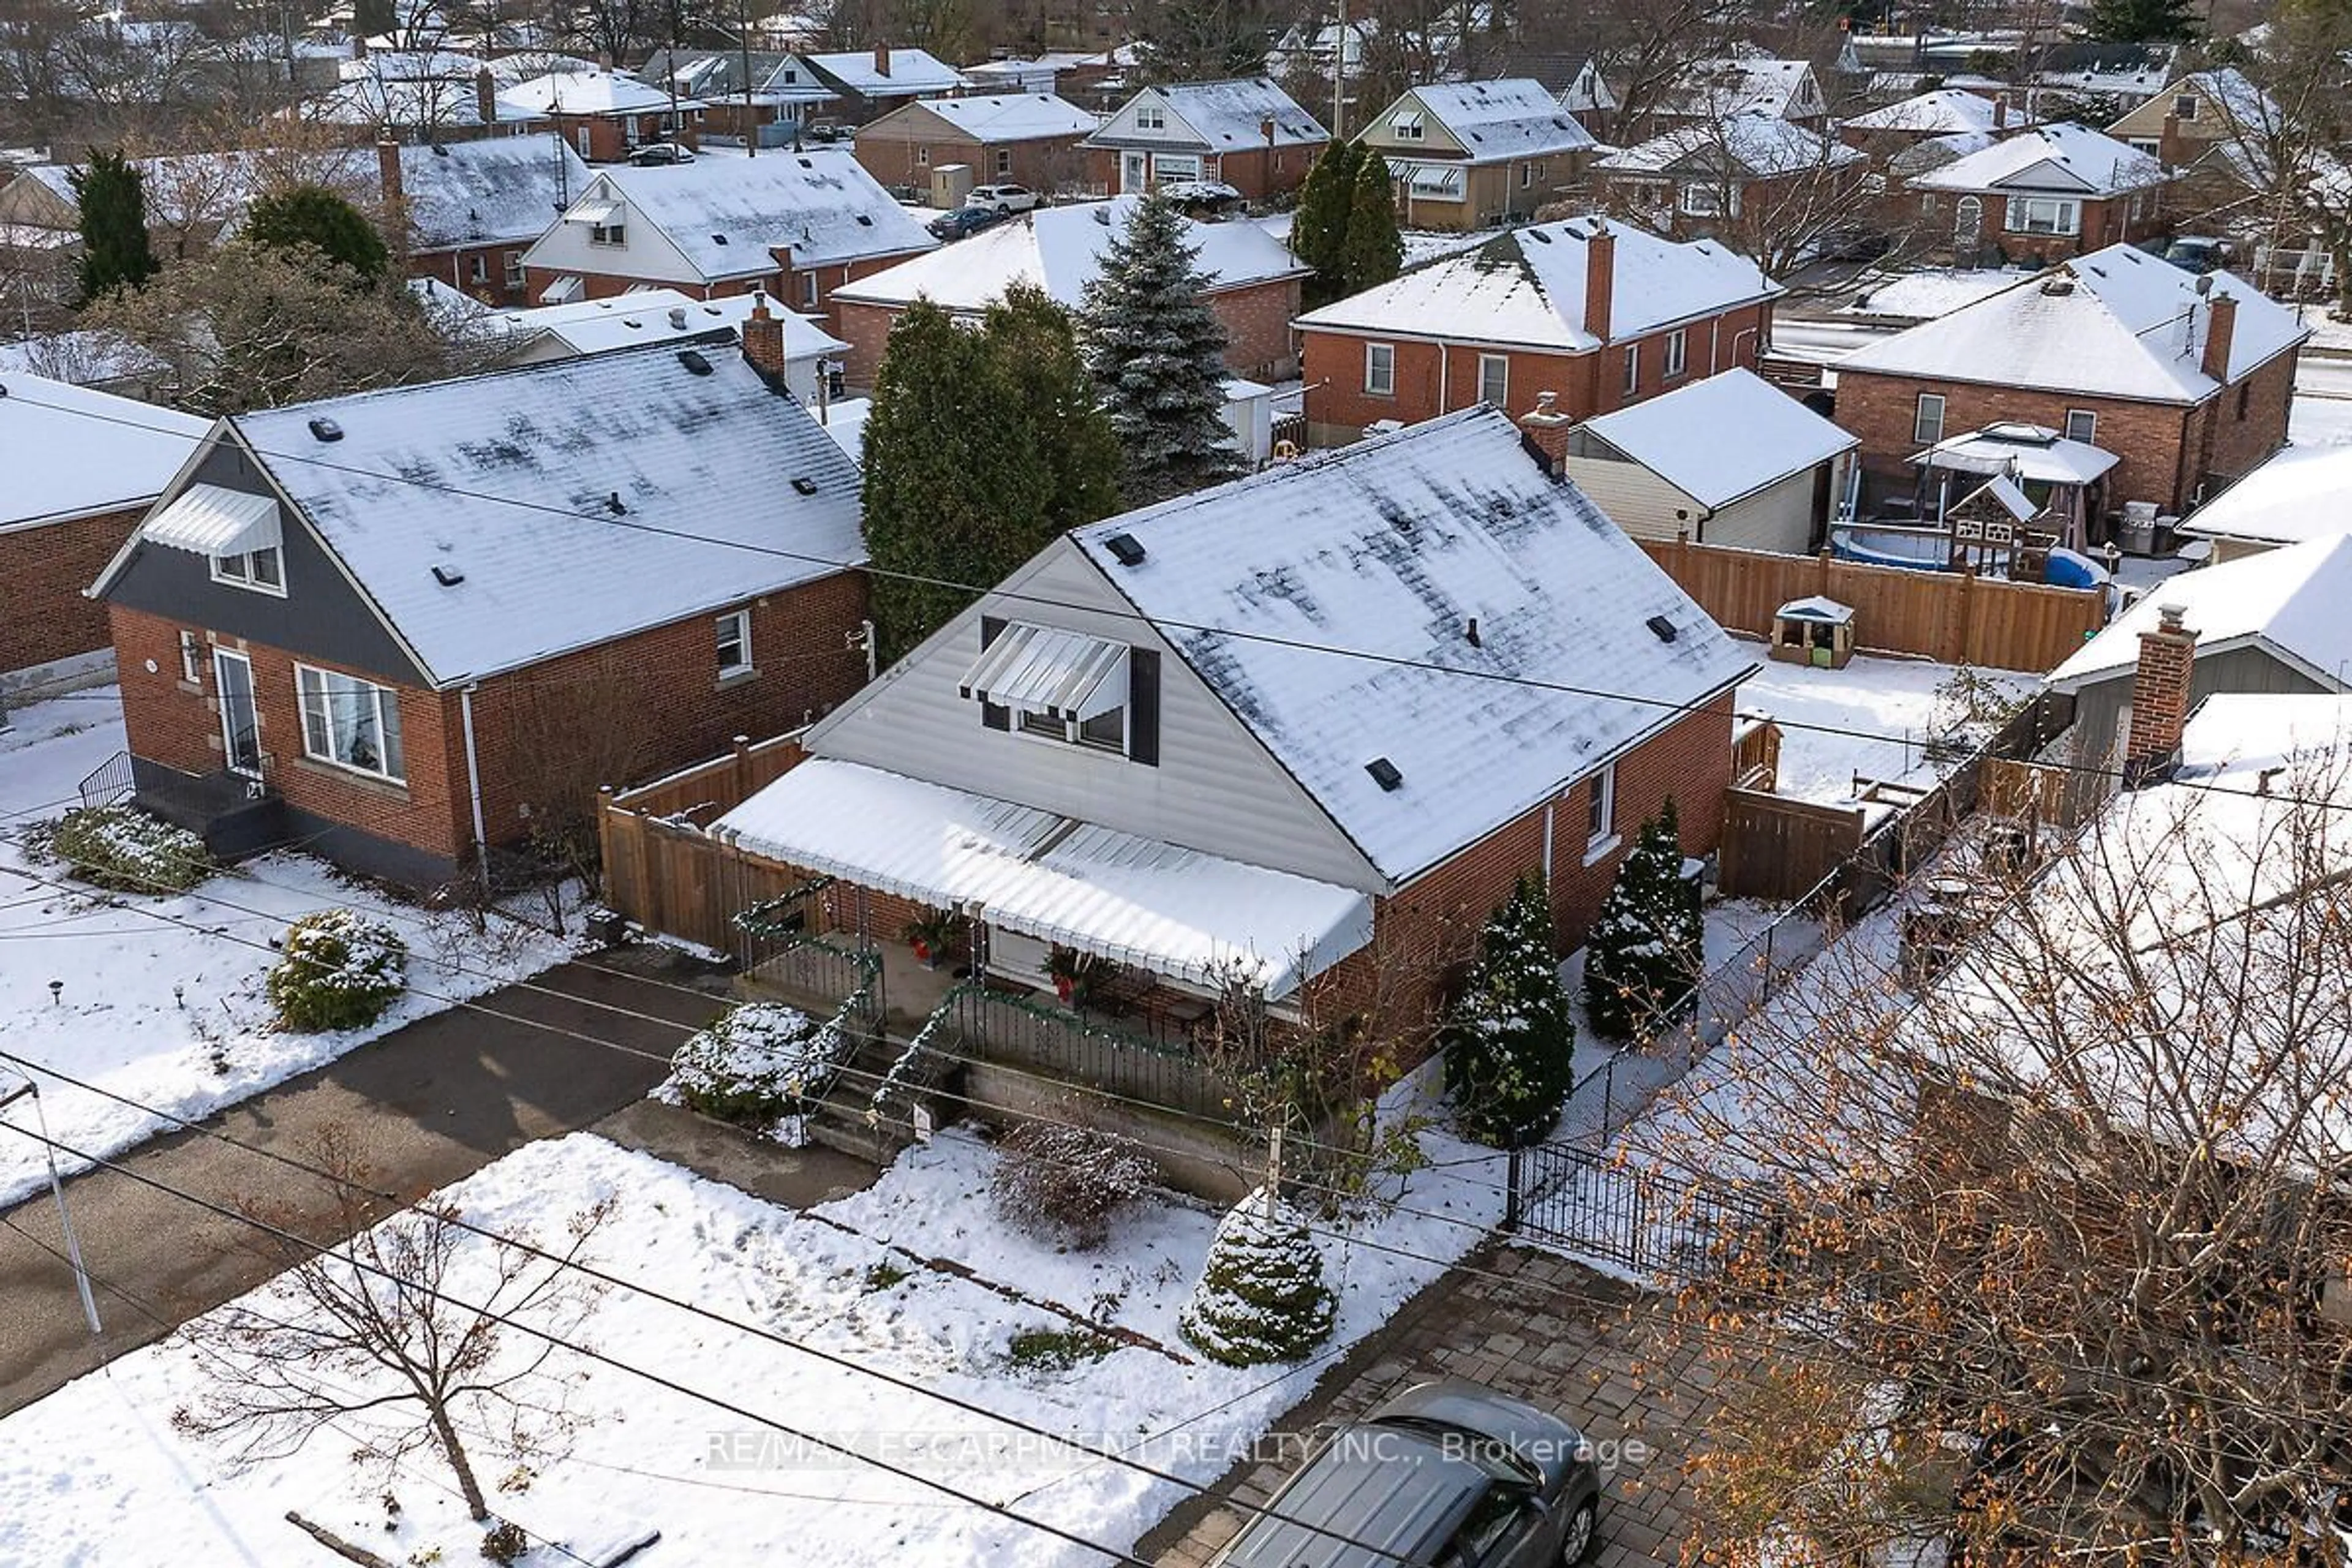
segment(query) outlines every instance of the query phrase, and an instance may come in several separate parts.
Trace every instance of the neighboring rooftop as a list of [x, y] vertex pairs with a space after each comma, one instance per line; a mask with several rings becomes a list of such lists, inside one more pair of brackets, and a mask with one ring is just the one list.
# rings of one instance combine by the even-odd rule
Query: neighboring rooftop
[[2022, 190], [2062, 195], [2110, 195], [2147, 189], [2169, 178], [2159, 160], [2113, 138], [2074, 123], [2063, 121], [2026, 129], [1912, 179], [1916, 188], [1961, 192]]
[[826, 149], [741, 159], [706, 158], [680, 167], [642, 168], [620, 165], [600, 169], [595, 177], [624, 196], [637, 214], [663, 232], [706, 277], [715, 279], [774, 272], [768, 247], [791, 247], [793, 266], [803, 267], [935, 248], [939, 242], [858, 163], [847, 149]]
[[[551, 72], [501, 89], [497, 96], [502, 104], [541, 114], [590, 115], [658, 112], [667, 113], [673, 106], [672, 94], [624, 73], [607, 70]], [[677, 99], [674, 105], [680, 110], [703, 107], [697, 100]]]
[[2073, 690], [2136, 668], [2141, 632], [2156, 630], [2164, 606], [2179, 606], [2200, 658], [2244, 646], [2258, 646], [2332, 691], [2352, 688], [2352, 619], [2344, 609], [2352, 600], [2352, 535], [2338, 534], [2178, 574], [2133, 605], [2052, 672], [2049, 683], [2057, 689]]
[[142, 506], [155, 499], [193, 452], [208, 426], [205, 420], [154, 405], [24, 373], [0, 373], [0, 451], [6, 454], [6, 483], [0, 486], [0, 530]]
[[2272, 545], [2291, 544], [2352, 532], [2352, 447], [2295, 447], [2281, 450], [2184, 519], [2179, 531], [2191, 535]]
[[1600, 172], [1623, 174], [1664, 173], [1694, 159], [1726, 158], [1750, 176], [1789, 175], [1811, 170], [1842, 168], [1864, 162], [1866, 154], [1793, 122], [1760, 110], [1748, 110], [1721, 118], [1677, 125], [1644, 142], [1613, 153], [1593, 165]]
[[2006, 112], [1993, 101], [1977, 93], [1948, 88], [1931, 90], [1842, 121], [1843, 128], [1867, 132], [1937, 135], [1992, 132], [2022, 127], [2025, 119], [2013, 110]]
[[[496, 312], [494, 320], [505, 331], [521, 336], [544, 332], [577, 354], [591, 354], [648, 344], [696, 339], [722, 329], [740, 333], [761, 295], [748, 292], [703, 301], [672, 289], [650, 289], [604, 299]], [[792, 361], [845, 352], [849, 346], [824, 331], [814, 320], [768, 301], [771, 313], [782, 325], [785, 358]]]
[[922, 48], [895, 47], [887, 50], [887, 70], [877, 68], [877, 52], [871, 49], [811, 54], [801, 57], [837, 84], [868, 98], [946, 93], [963, 86], [963, 79], [956, 69]]
[[1598, 144], [1540, 83], [1530, 77], [1474, 82], [1433, 84], [1414, 89], [1412, 96], [1462, 142], [1471, 163], [1590, 151]]
[[977, 96], [923, 100], [919, 108], [982, 142], [1013, 142], [1088, 134], [1098, 126], [1102, 118], [1050, 93]]
[[1780, 118], [1807, 118], [1827, 112], [1808, 60], [1742, 57], [1695, 60], [1664, 97], [1658, 113], [1714, 119], [1754, 111]]
[[421, 250], [453, 248], [471, 244], [527, 242], [541, 235], [567, 205], [561, 196], [583, 190], [593, 176], [562, 137], [546, 133], [403, 146], [399, 152], [402, 188], [414, 248]]
[[1745, 368], [1736, 368], [1587, 421], [1582, 427], [1706, 507], [1719, 510], [1794, 473], [1804, 472], [1860, 444], [1858, 439]]
[[[1244, 151], [1270, 144], [1276, 147], [1316, 145], [1329, 141], [1329, 133], [1274, 81], [1260, 78], [1202, 82], [1173, 83], [1144, 89], [1136, 98], [1153, 98], [1164, 103], [1171, 118], [1192, 131], [1199, 144], [1213, 152]], [[1124, 142], [1115, 132], [1135, 100], [1131, 100], [1096, 136], [1107, 145]], [[1166, 134], [1157, 133], [1136, 142], [1162, 147], [1175, 145]]]

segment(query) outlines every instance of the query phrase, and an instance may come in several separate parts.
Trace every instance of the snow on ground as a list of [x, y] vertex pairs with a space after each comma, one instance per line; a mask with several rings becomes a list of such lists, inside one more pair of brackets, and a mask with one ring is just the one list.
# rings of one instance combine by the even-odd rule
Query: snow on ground
[[2298, 392], [2290, 410], [2289, 438], [2297, 445], [2315, 446], [2352, 445], [2352, 398], [2330, 397]]
[[[1498, 229], [1463, 231], [1428, 231], [1407, 228], [1399, 233], [1403, 247], [1402, 266], [1408, 268], [1436, 259], [1476, 248], [1503, 232]], [[1274, 238], [1287, 244], [1296, 214], [1286, 210], [1252, 220]]]
[[[277, 852], [213, 879], [188, 895], [155, 898], [43, 885], [68, 879], [63, 866], [31, 859], [22, 841], [26, 830], [78, 803], [78, 783], [124, 747], [117, 693], [109, 689], [67, 696], [14, 711], [12, 731], [0, 736], [0, 1048], [183, 1118], [198, 1118], [326, 1062], [402, 1025], [560, 962], [568, 943], [500, 920], [485, 939], [458, 914], [432, 916], [341, 878], [322, 862], [302, 855]], [[305, 1037], [274, 1030], [262, 984], [275, 955], [268, 947], [297, 916], [339, 906], [390, 920], [410, 946], [409, 991], [371, 1028]], [[40, 1096], [51, 1137], [92, 1155], [108, 1156], [166, 1129], [161, 1117], [47, 1079]], [[46, 1179], [45, 1147], [0, 1131], [0, 1207], [24, 1197]], [[30, 1128], [35, 1121], [21, 1104], [6, 1119]], [[0, 1080], [13, 1085], [18, 1069], [0, 1063]]]
[[1853, 295], [1842, 308], [1843, 314], [1921, 321], [1939, 318], [2020, 281], [2029, 274], [2010, 268], [1925, 268], [1895, 275], [1867, 274], [1854, 281]]
[[[1936, 690], [1955, 674], [1955, 667], [1922, 660], [1857, 655], [1843, 671], [1769, 660], [1742, 686], [1738, 700], [1742, 711], [1760, 711], [1781, 722], [1782, 733], [1778, 794], [1803, 800], [1831, 804], [1852, 799], [1854, 774], [1883, 781], [1931, 782], [1936, 773], [1923, 753], [1937, 704]], [[2021, 700], [2039, 685], [2038, 677], [1988, 669], [1978, 672]]]
[[[1174, 1323], [1205, 1255], [1216, 1215], [1160, 1198], [1129, 1217], [1102, 1253], [1067, 1254], [1011, 1231], [994, 1218], [985, 1194], [992, 1152], [954, 1132], [908, 1153], [870, 1190], [803, 1216], [584, 1133], [530, 1146], [450, 1190], [474, 1223], [554, 1238], [564, 1217], [609, 1197], [619, 1206], [587, 1245], [590, 1261], [617, 1275], [1001, 1415], [1208, 1483], [1305, 1393], [1318, 1360], [1296, 1369], [1224, 1369], [1185, 1354]], [[476, 1562], [478, 1541], [430, 1450], [414, 1455], [392, 1481], [351, 1464], [349, 1436], [321, 1433], [295, 1455], [236, 1474], [214, 1445], [175, 1433], [168, 1416], [202, 1387], [206, 1372], [185, 1344], [168, 1341], [77, 1382], [0, 1424], [0, 1560], [62, 1568], [290, 1562], [312, 1551], [283, 1519], [289, 1508], [400, 1562]], [[539, 1540], [557, 1539], [590, 1561], [651, 1529], [662, 1533], [635, 1568], [702, 1568], [750, 1563], [1050, 1564], [1100, 1560], [1081, 1549], [614, 1368], [563, 1353], [560, 1371], [580, 1374], [571, 1408], [592, 1417], [565, 1457], [537, 1461], [526, 1491], [492, 1493], [492, 1506]], [[1117, 1549], [1129, 1548], [1185, 1489], [617, 1288], [598, 1300], [575, 1338], [596, 1350], [810, 1435], [853, 1447]], [[1327, 1276], [1340, 1292], [1338, 1344], [1361, 1339], [1443, 1267], [1325, 1237]], [[1057, 1366], [1014, 1359], [1014, 1335], [1075, 1328], [1045, 1299], [1146, 1337]], [[1397, 1211], [1356, 1222], [1383, 1247], [1450, 1259], [1468, 1249], [1478, 1230]], [[510, 1464], [478, 1434], [476, 1465], [487, 1486]], [[921, 1267], [886, 1242], [970, 1269], [972, 1277]], [[1483, 1228], [1500, 1208], [1491, 1191], [1461, 1216]], [[572, 1560], [544, 1545], [522, 1561], [531, 1568]], [[386, 1529], [385, 1491], [398, 1499], [397, 1528]], [[1444, 1204], [1417, 1188], [1409, 1207]]]
[[2313, 331], [2305, 350], [2352, 354], [2352, 324], [2332, 316], [2333, 303], [2313, 302], [2297, 307], [2302, 322]]

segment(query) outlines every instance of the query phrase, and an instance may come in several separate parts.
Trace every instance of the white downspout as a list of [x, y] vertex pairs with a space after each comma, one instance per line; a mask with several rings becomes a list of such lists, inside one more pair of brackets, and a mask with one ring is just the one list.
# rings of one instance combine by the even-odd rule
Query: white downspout
[[471, 820], [477, 851], [478, 868], [486, 897], [489, 887], [487, 837], [474, 726], [471, 697], [478, 684], [470, 683], [459, 690], [461, 717], [467, 775]]
[[1544, 809], [1541, 868], [1549, 899], [1553, 866], [1554, 811], [1556, 801], [1548, 798]]
[[1447, 412], [1450, 390], [1450, 370], [1449, 343], [1441, 339], [1440, 345], [1441, 357], [1439, 395], [1437, 413], [1442, 416]]

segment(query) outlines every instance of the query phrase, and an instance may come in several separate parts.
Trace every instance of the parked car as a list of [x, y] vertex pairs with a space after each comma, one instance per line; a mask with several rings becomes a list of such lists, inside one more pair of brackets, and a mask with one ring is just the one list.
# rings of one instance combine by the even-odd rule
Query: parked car
[[652, 166], [692, 163], [697, 155], [692, 150], [671, 142], [655, 142], [639, 146], [629, 154], [629, 163], [636, 166]]
[[1004, 214], [1033, 209], [1038, 205], [1040, 199], [1036, 193], [1018, 184], [1001, 184], [975, 187], [967, 195], [964, 205], [971, 207], [990, 208]]
[[2179, 236], [2172, 238], [2161, 250], [2161, 258], [2168, 263], [2193, 274], [2202, 275], [2222, 268], [2232, 258], [2234, 248], [2229, 241], [2220, 237], [2199, 236]]
[[1441, 1380], [1411, 1388], [1327, 1440], [1213, 1560], [1211, 1568], [1289, 1568], [1309, 1562], [1320, 1568], [1394, 1568], [1394, 1564], [1472, 1564], [1478, 1568], [1572, 1568], [1591, 1552], [1601, 1484], [1590, 1446], [1576, 1427], [1548, 1412], [1463, 1380]]
[[855, 135], [851, 129], [829, 123], [809, 123], [803, 128], [802, 136], [807, 142], [829, 143], [850, 139]]
[[943, 240], [953, 240], [976, 233], [1007, 220], [1011, 215], [1003, 209], [966, 206], [947, 211], [929, 220], [926, 227], [934, 237]]

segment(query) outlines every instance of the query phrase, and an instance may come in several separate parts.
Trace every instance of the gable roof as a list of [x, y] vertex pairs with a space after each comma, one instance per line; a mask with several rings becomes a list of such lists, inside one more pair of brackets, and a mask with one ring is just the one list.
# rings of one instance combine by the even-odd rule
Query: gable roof
[[800, 57], [835, 84], [869, 98], [950, 92], [964, 84], [961, 73], [923, 48], [895, 47], [888, 50], [888, 72], [877, 71], [874, 49], [811, 54]]
[[[1148, 98], [1163, 101], [1171, 117], [1192, 132], [1197, 145], [1212, 153], [1240, 152], [1269, 144], [1263, 128], [1270, 121], [1274, 127], [1273, 146], [1317, 145], [1331, 140], [1327, 130], [1270, 79], [1260, 78], [1170, 84], [1145, 88], [1118, 110], [1088, 142], [1111, 146], [1121, 142], [1114, 130], [1138, 102]], [[1174, 145], [1166, 136], [1154, 136], [1150, 144], [1163, 147]]]
[[2051, 672], [2052, 688], [2072, 691], [2132, 671], [2137, 663], [2139, 633], [2157, 629], [2163, 606], [2179, 605], [2201, 658], [2234, 647], [2259, 646], [2332, 691], [2352, 690], [2352, 620], [2343, 610], [2352, 600], [2352, 535], [2336, 535], [2178, 574], [2144, 597]]
[[0, 375], [0, 451], [6, 452], [6, 482], [0, 485], [0, 531], [144, 505], [159, 495], [194, 451], [208, 423], [180, 412], [13, 370]]
[[1748, 110], [1717, 119], [1682, 124], [1599, 161], [1594, 169], [1607, 173], [1656, 173], [1670, 170], [1688, 159], [1709, 153], [1721, 153], [1749, 176], [1762, 177], [1849, 166], [1864, 161], [1866, 154], [1793, 122], [1759, 110]]
[[2066, 121], [2025, 129], [1978, 152], [1956, 159], [1910, 181], [1916, 188], [1968, 192], [1986, 192], [2020, 189], [2106, 196], [2160, 185], [2168, 176], [2160, 161], [2103, 133]]
[[558, 193], [581, 191], [592, 177], [586, 165], [562, 137], [551, 132], [401, 147], [398, 153], [402, 191], [414, 248], [427, 251], [480, 243], [529, 241], [542, 234], [562, 211]]
[[[359, 78], [340, 82], [337, 87], [287, 111], [287, 118], [347, 126], [390, 125], [397, 127], [478, 128], [482, 125], [478, 95], [472, 80]], [[541, 122], [549, 117], [543, 112], [494, 98], [491, 107], [496, 125], [509, 126]]]
[[795, 266], [825, 265], [867, 257], [931, 250], [940, 243], [843, 148], [742, 159], [709, 158], [674, 167], [605, 166], [594, 177], [622, 195], [635, 214], [663, 232], [704, 276], [714, 279], [775, 270], [767, 247], [789, 245]]
[[1591, 150], [1599, 144], [1538, 81], [1530, 78], [1436, 84], [1412, 89], [1408, 94], [1461, 142], [1472, 163]]
[[[591, 355], [446, 382], [401, 387], [230, 417], [215, 433], [244, 446], [440, 686], [458, 684], [824, 576], [863, 563], [857, 470], [812, 418], [746, 364], [730, 340], [713, 339], [701, 351], [710, 374], [695, 374], [674, 344]], [[310, 426], [331, 418], [341, 436], [321, 443]], [[436, 581], [435, 566], [463, 574], [455, 586]], [[802, 496], [789, 480], [812, 479], [814, 492]]]
[[[1546, 474], [1502, 413], [1476, 407], [1073, 531], [1079, 549], [1392, 883], [1407, 881], [1744, 679], [1756, 663], [1572, 485]], [[1125, 534], [1145, 547], [1141, 563], [1122, 566], [1108, 542]], [[1384, 757], [1402, 777], [1385, 789], [1366, 769]], [[1644, 623], [1662, 616], [1676, 635], [1667, 643]]]
[[824, 84], [803, 58], [789, 52], [754, 49], [748, 53], [733, 48], [719, 50], [664, 49], [656, 50], [635, 73], [638, 79], [664, 89], [674, 79], [680, 90], [714, 102], [731, 100], [740, 104], [746, 97], [744, 72], [748, 68], [751, 101], [772, 105], [787, 103], [808, 104], [835, 100], [839, 95]]
[[1719, 510], [1792, 474], [1804, 472], [1858, 445], [1860, 440], [1745, 368], [1736, 368], [1587, 421], [1582, 427], [1706, 507]]
[[2048, 389], [2173, 403], [2195, 403], [2218, 390], [2200, 364], [2210, 294], [2237, 300], [2228, 371], [2232, 382], [2309, 336], [2298, 316], [2226, 271], [2198, 278], [2129, 246], [2116, 245], [2020, 281], [1952, 312], [1865, 346], [1838, 363], [1841, 375], [1860, 372]]
[[2288, 544], [2352, 532], [2352, 447], [2294, 447], [2279, 451], [2183, 520], [2179, 531], [2196, 536], [2231, 539], [2267, 544]]
[[1778, 295], [1780, 290], [1753, 262], [1715, 241], [1672, 242], [1622, 222], [1585, 216], [1506, 231], [1472, 252], [1447, 257], [1408, 271], [1386, 284], [1306, 313], [1296, 325], [1481, 342], [1582, 353], [1601, 345], [1584, 327], [1586, 273], [1592, 237], [1602, 231], [1615, 237], [1610, 337], [1612, 341]]
[[[957, 243], [835, 289], [833, 297], [843, 300], [903, 305], [923, 296], [953, 311], [981, 310], [1017, 280], [1037, 285], [1061, 304], [1075, 307], [1099, 269], [1100, 256], [1141, 205], [1139, 197], [1120, 196], [1107, 201], [1038, 208]], [[1285, 246], [1255, 223], [1185, 220], [1185, 242], [1198, 249], [1195, 263], [1219, 291], [1302, 275], [1308, 271]]]
[[[667, 111], [673, 106], [670, 93], [621, 72], [604, 70], [551, 72], [501, 89], [498, 94], [499, 103], [541, 114], [591, 115]], [[677, 105], [680, 110], [702, 107], [697, 100], [680, 98]]]
[[1101, 117], [1050, 93], [932, 99], [897, 112], [929, 113], [981, 142], [1013, 142], [1088, 134], [1101, 123]]
[[[493, 318], [501, 329], [524, 339], [543, 332], [576, 353], [588, 354], [665, 342], [677, 348], [719, 330], [740, 333], [753, 310], [765, 297], [755, 292], [701, 300], [672, 289], [649, 289], [598, 300], [496, 312]], [[814, 320], [768, 301], [771, 313], [782, 328], [785, 360], [795, 361], [847, 350], [849, 345], [832, 336]]]
[[[1924, 92], [1873, 110], [1845, 119], [1842, 123], [1845, 128], [1868, 132], [1892, 132], [1927, 135], [1946, 135], [1973, 132], [1990, 132], [2001, 128], [2000, 107], [1978, 93], [1946, 88]], [[2013, 109], [2007, 113], [2006, 127], [2016, 129], [2027, 121]]]
[[1706, 58], [1692, 62], [1664, 96], [1657, 113], [1717, 118], [1754, 111], [1778, 118], [1815, 116], [1827, 112], [1809, 61], [1759, 57]]

